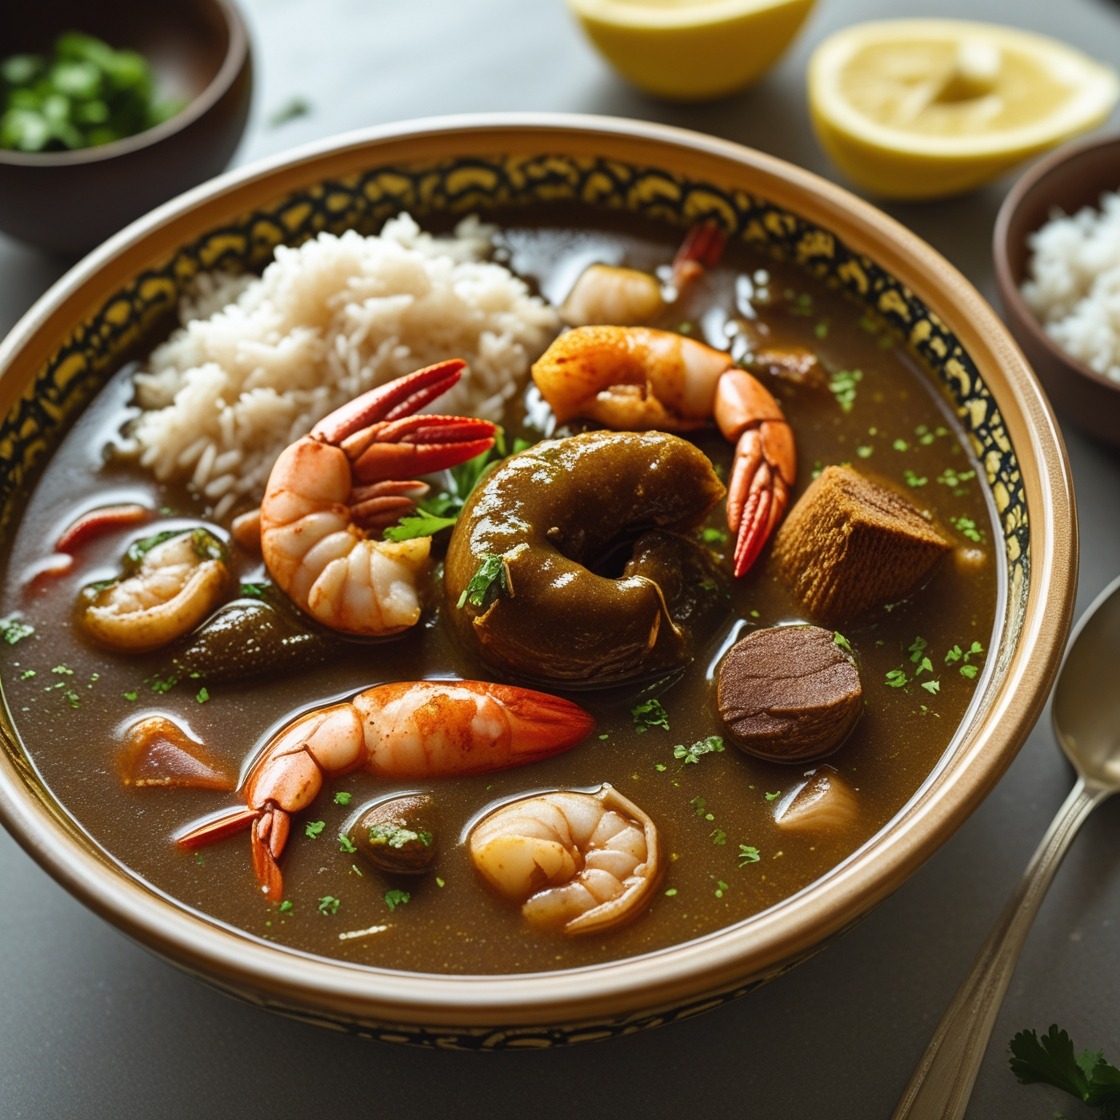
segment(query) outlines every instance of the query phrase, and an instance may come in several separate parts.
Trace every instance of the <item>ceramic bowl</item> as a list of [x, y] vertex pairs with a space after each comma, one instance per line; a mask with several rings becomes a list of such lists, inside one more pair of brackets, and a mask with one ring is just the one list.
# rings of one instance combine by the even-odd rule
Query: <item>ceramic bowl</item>
[[157, 205], [226, 168], [247, 123], [252, 88], [251, 52], [247, 26], [232, 0], [169, 0], [158, 5], [132, 0], [93, 5], [74, 0], [58, 0], [49, 4], [7, 4], [0, 15], [0, 40], [5, 58], [18, 52], [49, 54], [59, 33], [74, 29], [101, 39], [116, 49], [135, 49], [148, 60], [161, 95], [186, 103], [174, 117], [140, 134], [96, 147], [63, 152], [25, 153], [0, 149], [0, 230], [46, 249], [74, 255], [86, 251]]
[[1012, 186], [998, 213], [993, 236], [993, 257], [1000, 301], [1006, 321], [1029, 360], [1060, 418], [1068, 419], [1088, 433], [1111, 444], [1120, 444], [1120, 384], [1064, 350], [1046, 331], [1019, 289], [1029, 273], [1032, 235], [1058, 212], [1068, 216], [1086, 207], [1100, 209], [1101, 193], [1120, 191], [1120, 136], [1104, 135], [1067, 145], [1032, 165]]
[[35, 774], [21, 746], [17, 717], [6, 704], [0, 717], [0, 819], [47, 871], [93, 910], [172, 963], [255, 1004], [367, 1036], [431, 1045], [469, 1047], [536, 1046], [609, 1036], [684, 1017], [747, 992], [811, 955], [895, 890], [974, 810], [1008, 766], [1042, 709], [1068, 634], [1077, 560], [1075, 509], [1067, 463], [1052, 413], [1020, 352], [988, 305], [942, 257], [884, 214], [814, 175], [731, 143], [667, 127], [594, 117], [513, 114], [408, 122], [348, 136], [221, 177], [121, 232], [69, 272], [18, 324], [0, 349], [0, 448], [10, 466], [0, 479], [0, 526], [17, 518], [36, 471], [55, 439], [124, 359], [155, 340], [189, 277], [220, 264], [260, 266], [278, 243], [297, 243], [323, 230], [372, 229], [401, 209], [422, 216], [486, 212], [488, 207], [573, 201], [686, 227], [703, 217], [843, 288], [894, 325], [924, 358], [970, 435], [997, 515], [1001, 600], [987, 665], [971, 707], [943, 759], [902, 811], [841, 865], [794, 896], [737, 926], [674, 948], [597, 967], [511, 976], [467, 976], [396, 972], [326, 961], [224, 928], [155, 891], [103, 856]]

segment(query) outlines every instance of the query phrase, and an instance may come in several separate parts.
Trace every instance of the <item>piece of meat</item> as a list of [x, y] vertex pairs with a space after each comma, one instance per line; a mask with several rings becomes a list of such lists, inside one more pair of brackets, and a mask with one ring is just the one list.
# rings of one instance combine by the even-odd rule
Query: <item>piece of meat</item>
[[877, 607], [895, 603], [909, 596], [929, 575], [940, 559], [952, 549], [952, 544], [905, 496], [847, 466], [829, 466], [814, 480], [788, 514], [774, 541], [773, 556], [779, 571], [815, 621], [828, 626], [846, 625]]
[[836, 641], [833, 632], [811, 625], [788, 625], [754, 631], [735, 644], [724, 657], [718, 672], [717, 708], [729, 739], [746, 752], [771, 761], [800, 762], [819, 758], [834, 751], [850, 733], [864, 708], [859, 674], [854, 661]]

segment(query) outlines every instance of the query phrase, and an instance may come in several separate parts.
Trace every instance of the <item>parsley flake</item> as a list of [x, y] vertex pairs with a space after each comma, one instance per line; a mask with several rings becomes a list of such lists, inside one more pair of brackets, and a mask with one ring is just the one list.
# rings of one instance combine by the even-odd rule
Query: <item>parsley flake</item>
[[10, 618], [0, 621], [0, 638], [9, 645], [13, 645], [30, 636], [34, 633], [34, 627], [14, 618]]
[[637, 733], [641, 733], [652, 727], [658, 727], [669, 731], [668, 713], [659, 700], [654, 698], [644, 701], [640, 702], [631, 708], [632, 721]]
[[683, 764], [698, 764], [702, 756], [711, 753], [718, 753], [724, 751], [724, 741], [720, 736], [712, 735], [698, 741], [687, 747], [682, 744], [676, 745], [673, 749], [674, 758], [683, 760]]
[[758, 848], [750, 845], [740, 844], [738, 857], [739, 861], [738, 865], [740, 869], [761, 860], [761, 855]]
[[386, 892], [384, 896], [384, 900], [390, 911], [394, 911], [398, 906], [406, 905], [410, 900], [411, 896], [409, 892], [401, 889], [393, 889]]

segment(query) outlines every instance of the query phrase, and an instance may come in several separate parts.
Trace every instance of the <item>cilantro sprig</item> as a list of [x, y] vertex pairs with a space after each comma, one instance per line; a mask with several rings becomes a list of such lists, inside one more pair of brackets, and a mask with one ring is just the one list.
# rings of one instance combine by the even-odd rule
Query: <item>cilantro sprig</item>
[[1022, 1084], [1043, 1083], [1060, 1089], [1090, 1106], [1101, 1109], [1102, 1120], [1120, 1120], [1120, 1070], [1106, 1061], [1101, 1050], [1076, 1052], [1070, 1036], [1055, 1024], [1040, 1038], [1035, 1030], [1022, 1030], [1010, 1042], [1010, 1069]]

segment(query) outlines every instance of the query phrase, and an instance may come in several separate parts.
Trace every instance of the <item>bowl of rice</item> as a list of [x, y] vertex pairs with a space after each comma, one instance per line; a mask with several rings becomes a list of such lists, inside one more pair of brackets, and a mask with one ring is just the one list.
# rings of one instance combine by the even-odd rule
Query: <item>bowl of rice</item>
[[993, 253], [996, 278], [1004, 316], [1058, 412], [1085, 431], [1109, 444], [1120, 444], [1120, 135], [1105, 135], [1068, 145], [1039, 161], [1016, 182], [1001, 206], [994, 229]]

